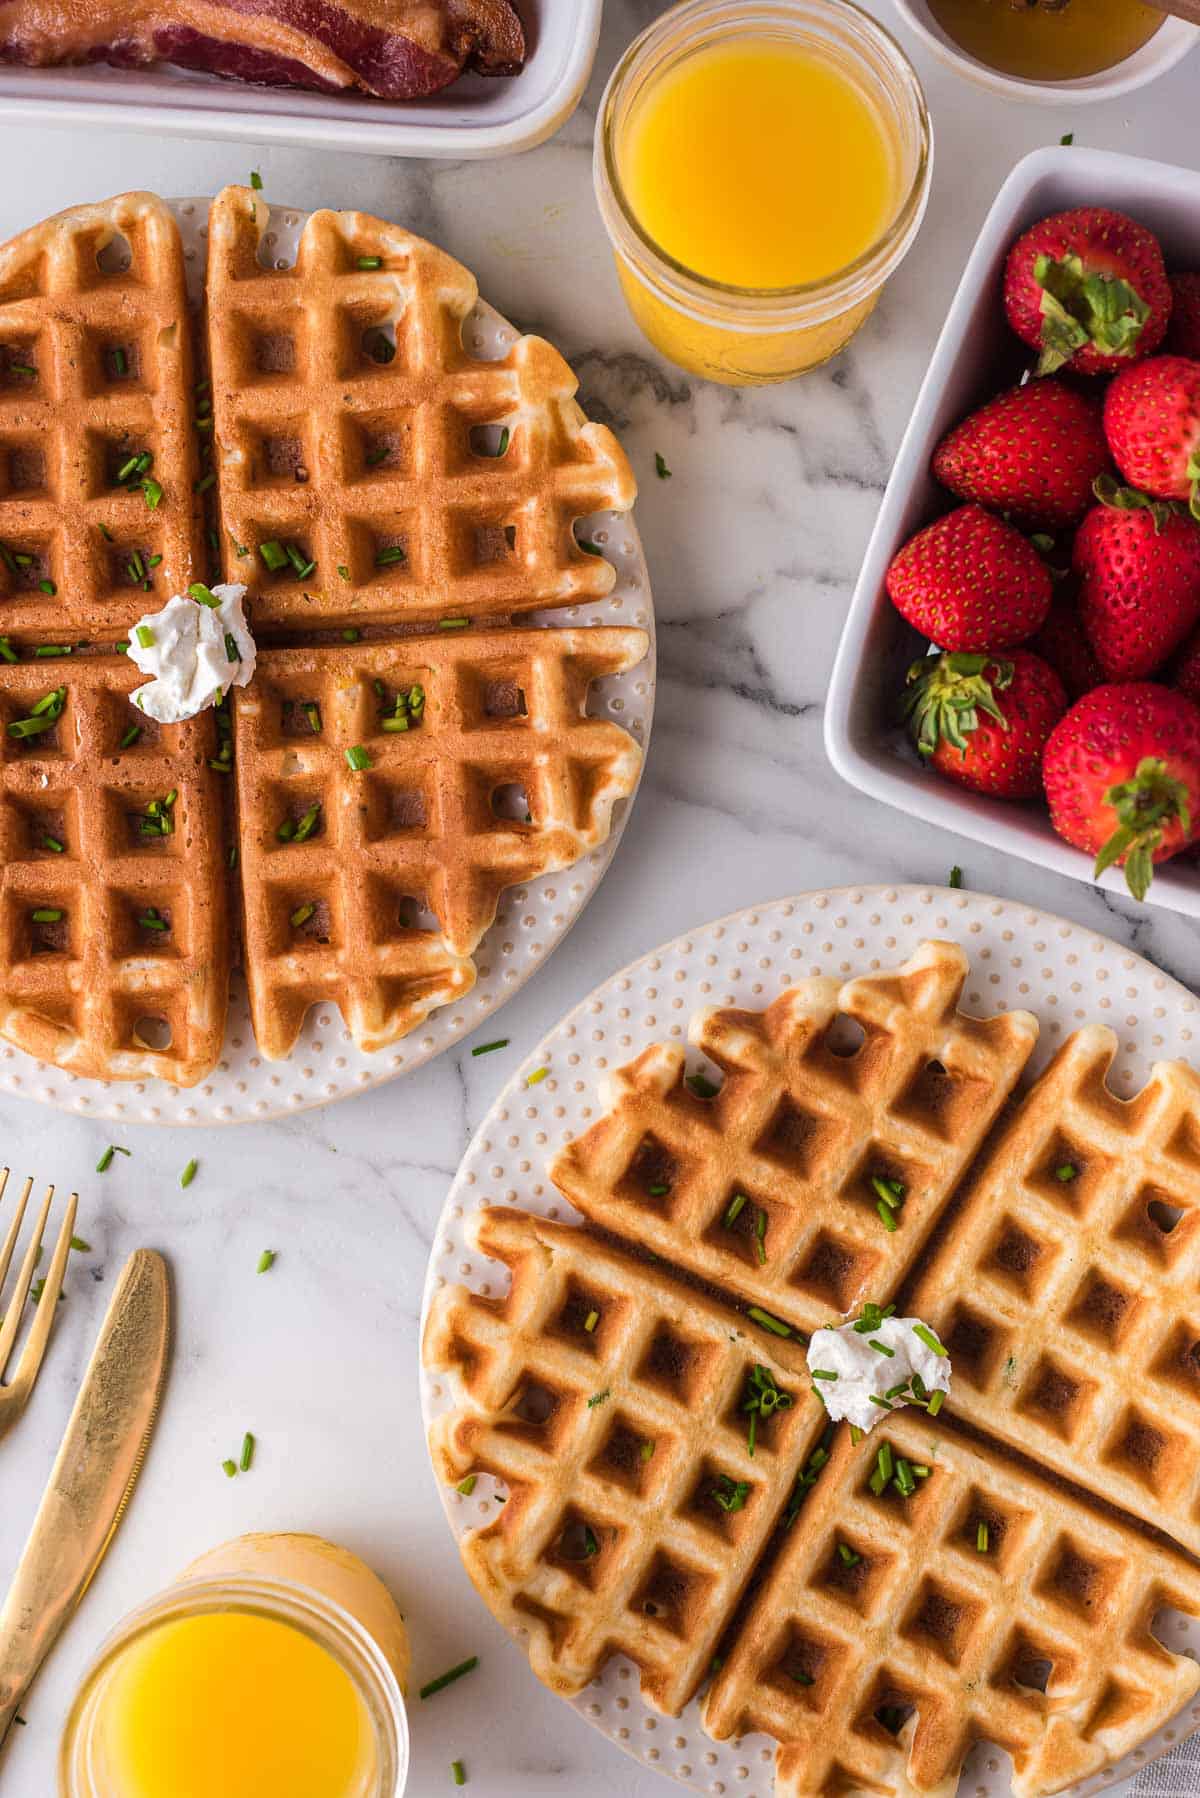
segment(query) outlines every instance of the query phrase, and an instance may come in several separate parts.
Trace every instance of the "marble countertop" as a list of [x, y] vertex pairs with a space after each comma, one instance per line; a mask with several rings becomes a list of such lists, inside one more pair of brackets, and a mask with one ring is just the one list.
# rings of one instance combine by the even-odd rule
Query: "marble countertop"
[[[855, 795], [828, 770], [821, 743], [822, 704], [838, 631], [886, 475], [961, 265], [994, 192], [1016, 158], [1073, 128], [1078, 142], [1196, 164], [1197, 55], [1146, 91], [1103, 105], [1069, 109], [1008, 104], [960, 81], [908, 41], [928, 90], [938, 138], [932, 200], [919, 242], [860, 339], [828, 368], [789, 386], [742, 393], [700, 384], [661, 362], [627, 319], [594, 207], [590, 174], [591, 123], [603, 80], [624, 44], [658, 9], [653, 0], [609, 0], [597, 69], [581, 111], [554, 141], [518, 159], [489, 163], [422, 163], [109, 135], [1, 129], [0, 238], [76, 200], [146, 184], [168, 194], [205, 193], [260, 167], [269, 196], [298, 204], [357, 205], [393, 217], [445, 246], [476, 272], [483, 293], [516, 323], [551, 337], [577, 367], [586, 408], [618, 429], [643, 486], [638, 515], [654, 580], [661, 651], [657, 722], [641, 797], [609, 876], [565, 946], [502, 1014], [514, 1057], [611, 970], [704, 919], [794, 890], [851, 882], [942, 880], [957, 861], [969, 885], [1063, 913], [1125, 941], [1194, 988], [1200, 980], [1200, 943], [1193, 925], [991, 853]], [[93, 1250], [75, 1259], [48, 1364], [28, 1416], [0, 1452], [0, 1583], [8, 1580], [117, 1270], [137, 1244], [161, 1247], [172, 1263], [179, 1330], [166, 1406], [138, 1494], [98, 1578], [34, 1692], [0, 1770], [4, 1798], [50, 1798], [58, 1733], [85, 1660], [115, 1620], [212, 1543], [250, 1529], [314, 1529], [359, 1550], [393, 1586], [413, 1632], [416, 1684], [473, 1651], [482, 1662], [470, 1685], [414, 1712], [413, 1795], [449, 1789], [449, 1761], [460, 1756], [486, 1798], [649, 1798], [668, 1789], [542, 1690], [470, 1589], [445, 1526], [422, 1442], [416, 1369], [419, 1298], [434, 1222], [461, 1153], [507, 1070], [509, 1055], [473, 1060], [465, 1047], [407, 1078], [332, 1108], [262, 1126], [188, 1132], [129, 1127], [118, 1137], [134, 1154], [93, 1172], [110, 1127], [0, 1097], [0, 1159], [81, 1191], [80, 1231]], [[253, 1473], [227, 1481], [220, 1466], [250, 1428], [259, 1440]], [[193, 1155], [200, 1172], [186, 1191], [178, 1174]], [[255, 1274], [265, 1247], [279, 1251], [269, 1275]], [[674, 475], [655, 479], [655, 451]]]

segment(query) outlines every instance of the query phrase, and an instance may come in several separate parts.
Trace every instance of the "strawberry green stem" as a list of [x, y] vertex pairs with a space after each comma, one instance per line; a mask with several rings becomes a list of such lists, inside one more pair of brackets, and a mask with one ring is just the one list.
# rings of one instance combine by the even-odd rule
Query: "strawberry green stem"
[[1117, 277], [1085, 272], [1081, 257], [1070, 254], [1059, 260], [1040, 254], [1034, 264], [1034, 278], [1041, 290], [1042, 348], [1037, 374], [1052, 374], [1069, 362], [1077, 350], [1090, 343], [1103, 355], [1131, 355], [1151, 310], [1132, 285]]
[[966, 757], [969, 735], [978, 728], [981, 714], [991, 717], [1004, 729], [1008, 724], [996, 701], [995, 690], [1003, 691], [1012, 683], [1014, 664], [978, 653], [954, 652], [915, 661], [908, 671], [907, 689], [902, 702], [902, 714], [920, 754], [931, 757], [943, 740]]
[[1123, 858], [1126, 883], [1133, 897], [1143, 900], [1152, 880], [1154, 853], [1162, 846], [1165, 824], [1177, 820], [1185, 840], [1191, 836], [1191, 819], [1186, 785], [1168, 774], [1164, 760], [1147, 756], [1140, 761], [1131, 779], [1108, 788], [1103, 799], [1115, 812], [1119, 824], [1095, 858], [1094, 877], [1098, 878], [1106, 869]]

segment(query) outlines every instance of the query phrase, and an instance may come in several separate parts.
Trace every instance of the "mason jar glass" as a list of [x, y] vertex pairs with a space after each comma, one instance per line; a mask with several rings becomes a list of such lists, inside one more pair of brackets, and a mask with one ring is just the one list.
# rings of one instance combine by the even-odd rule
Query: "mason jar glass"
[[[178, 1582], [131, 1613], [109, 1635], [86, 1674], [66, 1723], [59, 1751], [59, 1798], [125, 1798], [112, 1769], [106, 1705], [126, 1657], [162, 1626], [205, 1615], [241, 1613], [290, 1626], [323, 1649], [350, 1680], [367, 1720], [370, 1742], [350, 1798], [401, 1798], [408, 1778], [409, 1734], [401, 1681], [407, 1674], [407, 1644], [398, 1614], [374, 1575], [354, 1557], [312, 1537], [249, 1537], [215, 1550], [186, 1571]], [[282, 1575], [289, 1569], [304, 1575], [304, 1584]], [[188, 1693], [180, 1691], [181, 1707], [189, 1703]]]
[[[885, 282], [903, 259], [919, 228], [929, 193], [933, 133], [919, 80], [901, 48], [886, 30], [849, 0], [683, 0], [635, 39], [613, 72], [602, 99], [595, 136], [593, 181], [628, 306], [644, 334], [672, 362], [708, 379], [735, 386], [783, 381], [825, 362], [843, 347], [872, 311]], [[660, 80], [697, 52], [723, 43], [741, 44], [762, 40], [804, 50], [838, 72], [856, 88], [877, 117], [892, 159], [893, 209], [878, 236], [852, 262], [821, 279], [785, 288], [742, 288], [712, 280], [676, 260], [654, 240], [638, 217], [622, 176], [622, 153], [637, 106]], [[797, 205], [803, 205], [803, 173], [797, 183]]]

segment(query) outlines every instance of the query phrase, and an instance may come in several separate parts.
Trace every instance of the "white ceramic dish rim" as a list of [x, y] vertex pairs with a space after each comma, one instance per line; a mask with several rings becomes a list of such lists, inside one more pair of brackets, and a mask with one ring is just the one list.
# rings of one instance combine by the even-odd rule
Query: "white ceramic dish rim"
[[1049, 106], [1085, 104], [1116, 97], [1145, 86], [1173, 68], [1200, 41], [1200, 27], [1168, 15], [1150, 40], [1112, 67], [1087, 76], [1061, 81], [1040, 81], [1009, 75], [994, 69], [969, 54], [946, 33], [933, 16], [926, 0], [893, 0], [902, 19], [941, 62], [981, 86], [1007, 97]]
[[441, 94], [410, 102], [387, 102], [354, 95], [328, 95], [266, 88], [163, 67], [144, 71], [91, 67], [32, 69], [0, 64], [0, 123], [143, 132], [385, 155], [470, 159], [510, 154], [534, 147], [555, 133], [575, 111], [589, 77], [599, 38], [603, 0], [540, 0], [533, 28], [534, 47], [521, 74], [512, 78], [466, 75]]
[[[893, 610], [883, 587], [887, 566], [903, 540], [933, 513], [915, 497], [931, 480], [927, 469], [934, 446], [946, 428], [985, 395], [962, 376], [976, 350], [979, 317], [995, 315], [995, 335], [1005, 331], [996, 283], [1003, 251], [1032, 217], [1074, 203], [1094, 202], [1097, 195], [1146, 217], [1153, 228], [1170, 230], [1170, 220], [1155, 217], [1155, 203], [1195, 215], [1195, 172], [1111, 151], [1055, 146], [1030, 153], [1011, 170], [986, 217], [952, 301], [900, 445], [852, 597], [830, 679], [824, 723], [825, 749], [835, 770], [852, 786], [915, 817], [1082, 881], [1091, 881], [1090, 859], [1057, 837], [1044, 814], [1010, 802], [984, 799], [939, 779], [887, 744], [896, 737], [880, 723], [871, 730], [869, 750], [859, 716], [870, 707], [878, 717], [885, 699], [870, 690], [871, 673], [880, 669], [879, 649], [886, 636], [911, 638], [914, 654], [921, 654], [920, 642]], [[1146, 902], [1200, 918], [1200, 875], [1178, 862], [1157, 868]], [[1122, 872], [1114, 867], [1101, 876], [1099, 886], [1115, 894], [1127, 894]], [[943, 402], [948, 387], [969, 397], [951, 406]], [[1195, 226], [1195, 261], [1200, 266], [1200, 232]], [[1049, 196], [1034, 208], [1033, 199], [1044, 188]]]
[[[217, 1070], [190, 1090], [159, 1080], [109, 1082], [87, 1079], [37, 1060], [0, 1040], [0, 1090], [85, 1115], [122, 1121], [193, 1125], [257, 1122], [336, 1102], [415, 1069], [454, 1046], [498, 1011], [551, 956], [588, 904], [606, 874], [637, 797], [638, 787], [615, 807], [609, 837], [569, 868], [504, 891], [494, 923], [475, 952], [479, 981], [463, 999], [436, 1011], [406, 1037], [371, 1056], [355, 1049], [334, 1005], [321, 1003], [309, 1009], [298, 1044], [284, 1061], [266, 1062], [256, 1050], [241, 973], [234, 973], [223, 1054]], [[529, 615], [528, 626], [637, 625], [650, 637], [647, 655], [635, 668], [592, 684], [588, 715], [610, 717], [631, 731], [646, 759], [653, 725], [656, 653], [653, 596], [633, 509], [623, 514], [602, 512], [579, 521], [585, 535], [598, 542], [617, 571], [617, 583], [606, 599]], [[189, 288], [193, 301], [201, 294], [210, 197], [169, 200], [180, 224]], [[500, 356], [519, 333], [482, 299], [463, 330], [476, 354]], [[269, 248], [289, 260], [308, 213], [303, 209], [272, 204], [265, 237]]]
[[[422, 1299], [420, 1342], [434, 1292], [451, 1277], [490, 1294], [493, 1265], [471, 1248], [462, 1230], [465, 1217], [481, 1203], [514, 1204], [570, 1222], [582, 1221], [544, 1175], [553, 1148], [595, 1114], [581, 1108], [595, 1089], [579, 1077], [594, 1040], [609, 1048], [605, 1024], [616, 1019], [622, 1064], [653, 1040], [686, 1040], [687, 1021], [697, 1005], [717, 1002], [762, 1006], [791, 980], [819, 971], [844, 977], [897, 962], [930, 934], [962, 940], [972, 961], [962, 1006], [973, 1016], [1014, 1004], [1033, 1008], [1044, 1028], [1026, 1077], [1036, 1076], [1067, 1030], [1097, 1015], [1123, 1025], [1110, 1082], [1126, 1098], [1143, 1082], [1152, 1059], [1184, 1051], [1193, 1057], [1200, 1036], [1190, 1022], [1200, 1003], [1187, 989], [1126, 946], [1051, 912], [970, 890], [881, 885], [812, 890], [742, 910], [698, 926], [616, 971], [564, 1015], [510, 1076], [472, 1136], [435, 1228]], [[717, 1743], [702, 1733], [696, 1699], [675, 1719], [664, 1718], [641, 1698], [632, 1664], [618, 1655], [571, 1703], [574, 1710], [626, 1753], [696, 1792], [767, 1798], [774, 1781], [748, 1791], [754, 1761], [766, 1770], [775, 1756], [765, 1735]], [[1062, 1798], [1096, 1798], [1200, 1730], [1200, 1704], [1190, 1703], [1123, 1760], [1063, 1790]], [[968, 1754], [957, 1798], [1011, 1798], [1006, 1759], [982, 1741]], [[499, 1485], [481, 1474], [469, 1498], [435, 1481], [454, 1538], [490, 1518]], [[772, 971], [772, 957], [796, 957], [821, 929], [842, 933], [846, 959], [798, 964], [795, 975]], [[449, 1383], [427, 1371], [417, 1349], [424, 1430], [451, 1402]], [[1164, 1628], [1172, 1648], [1200, 1660], [1200, 1623], [1170, 1615]], [[1034, 969], [1057, 960], [1063, 964], [1040, 975], [1073, 983], [1069, 1011], [1054, 998], [1039, 1007]], [[731, 937], [740, 966], [728, 972], [729, 992], [698, 985], [721, 978], [712, 968], [725, 937]], [[1120, 1013], [1137, 1002], [1133, 985], [1117, 989], [1116, 973], [1143, 980], [1149, 992], [1137, 996], [1153, 1015], [1138, 1019]], [[529, 1075], [545, 1066], [551, 1075], [530, 1089]], [[1150, 1042], [1128, 1035], [1141, 1021]], [[817, 939], [817, 953], [835, 948]], [[665, 1765], [670, 1748], [677, 1766]], [[643, 975], [655, 982], [643, 992]]]

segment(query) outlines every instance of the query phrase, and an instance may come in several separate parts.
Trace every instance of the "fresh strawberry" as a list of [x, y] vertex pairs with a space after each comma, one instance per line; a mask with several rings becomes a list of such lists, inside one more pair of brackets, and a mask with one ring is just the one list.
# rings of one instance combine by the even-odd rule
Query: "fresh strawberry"
[[1166, 346], [1171, 353], [1193, 358], [1200, 358], [1200, 273], [1186, 272], [1169, 277], [1173, 302]]
[[1068, 707], [1067, 695], [1055, 671], [1037, 655], [1018, 648], [1008, 658], [959, 652], [920, 659], [910, 667], [903, 711], [918, 749], [940, 772], [973, 790], [1004, 798], [1028, 798], [1041, 792], [1041, 757], [1047, 738]]
[[1042, 628], [1028, 646], [1054, 669], [1072, 701], [1105, 682], [1107, 678], [1084, 631], [1075, 595], [1058, 590]]
[[1073, 526], [1089, 508], [1093, 480], [1110, 466], [1098, 401], [1054, 379], [1027, 382], [998, 396], [962, 421], [939, 444], [932, 463], [934, 476], [960, 499], [978, 502], [1026, 527], [1055, 529]]
[[903, 617], [942, 649], [984, 652], [1006, 649], [1032, 636], [1045, 618], [1052, 595], [1052, 578], [1037, 551], [1018, 530], [975, 505], [966, 505], [935, 521], [914, 536], [895, 556], [885, 577], [888, 594]]
[[1104, 402], [1104, 427], [1113, 457], [1127, 482], [1155, 498], [1186, 502], [1200, 520], [1200, 362], [1181, 356], [1160, 356], [1122, 372], [1110, 385]]
[[1168, 860], [1193, 841], [1200, 824], [1200, 708], [1183, 694], [1154, 683], [1132, 682], [1100, 686], [1075, 703], [1053, 730], [1043, 757], [1044, 784], [1054, 828], [1067, 842], [1094, 855], [1096, 877], [1112, 864], [1123, 865], [1129, 890], [1140, 900], [1150, 885], [1153, 864]]
[[1200, 629], [1197, 629], [1183, 644], [1172, 662], [1168, 675], [1169, 683], [1200, 705]]
[[1083, 374], [1109, 373], [1152, 353], [1163, 340], [1173, 303], [1159, 244], [1151, 232], [1121, 212], [1089, 206], [1044, 217], [1021, 236], [1009, 252], [1004, 273], [1004, 302], [1010, 326], [1024, 342], [1041, 351], [1038, 374], [1052, 373], [1066, 365]]
[[1080, 580], [1080, 612], [1087, 636], [1109, 680], [1140, 680], [1157, 671], [1200, 620], [1200, 528], [1185, 512], [1165, 502], [1152, 502], [1140, 493], [1101, 480], [1096, 487], [1104, 502], [1091, 511], [1076, 534], [1072, 564]]

